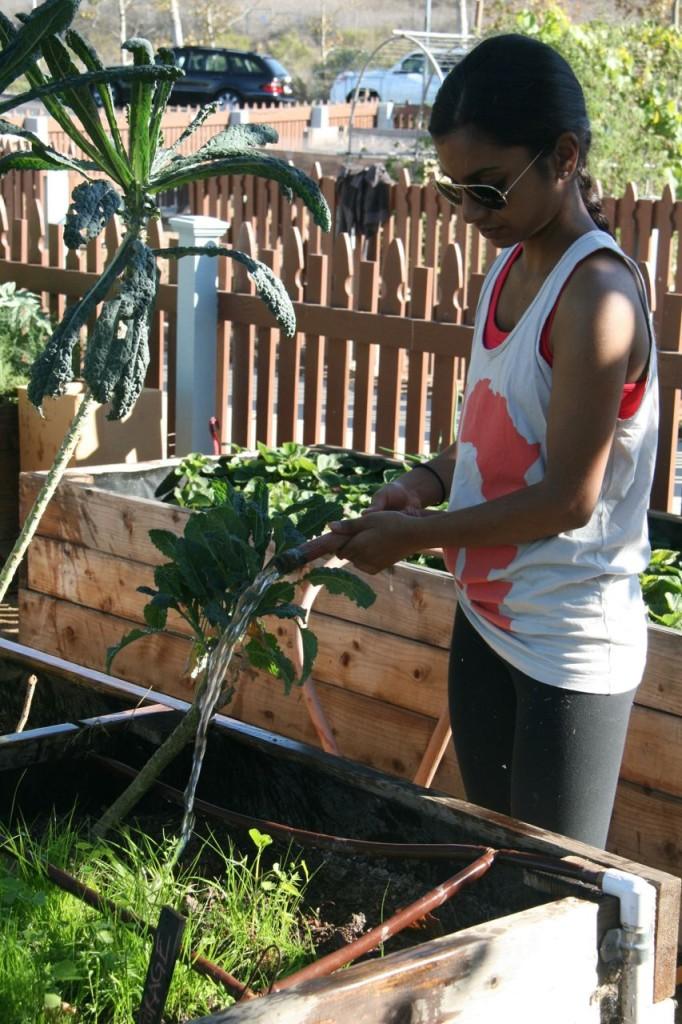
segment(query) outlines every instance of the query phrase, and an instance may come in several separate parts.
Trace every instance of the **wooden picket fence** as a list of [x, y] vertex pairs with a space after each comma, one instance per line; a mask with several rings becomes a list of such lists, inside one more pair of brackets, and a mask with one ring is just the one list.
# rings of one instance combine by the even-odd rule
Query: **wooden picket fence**
[[[242, 182], [243, 218], [232, 220], [231, 239], [236, 245], [270, 265], [282, 277], [295, 305], [299, 332], [293, 340], [282, 337], [242, 269], [221, 258], [218, 262], [218, 351], [216, 405], [223, 443], [247, 445], [295, 440], [353, 447], [358, 450], [424, 453], [437, 450], [452, 437], [471, 344], [473, 315], [482, 279], [481, 264], [491, 257], [486, 247], [449, 217], [438, 237], [438, 258], [433, 267], [423, 260], [427, 245], [412, 248], [413, 231], [400, 238], [398, 215], [372, 260], [345, 234], [334, 239], [306, 220], [297, 204], [292, 208], [299, 217], [274, 228], [271, 209], [266, 245], [259, 244], [250, 205], [279, 192], [262, 180], [253, 192]], [[120, 226], [112, 220], [102, 242], [94, 240], [84, 253], [64, 252], [61, 227], [45, 227], [40, 199], [32, 199], [26, 216], [9, 223], [4, 205], [0, 201], [0, 281], [11, 280], [42, 295], [44, 304], [56, 316], [90, 287], [120, 241]], [[679, 228], [665, 232], [661, 212], [668, 207], [671, 223], [679, 224], [679, 206], [668, 196], [657, 202], [640, 200], [658, 231], [656, 254], [662, 262], [649, 282], [657, 304], [662, 410], [657, 469], [651, 507], [672, 510], [682, 379], [682, 283], [679, 279]], [[178, 292], [172, 263], [164, 268], [151, 334], [152, 359], [146, 384], [168, 390], [171, 439], [174, 427]], [[631, 250], [637, 257], [649, 253], [638, 231], [630, 231]], [[160, 246], [169, 241], [158, 221], [151, 224], [151, 243]], [[423, 241], [436, 237], [419, 217], [415, 230]], [[612, 213], [627, 210], [627, 198], [611, 205]], [[401, 201], [403, 223], [408, 223], [408, 206]], [[628, 240], [626, 221], [621, 224], [621, 238]], [[642, 224], [636, 205], [631, 221]], [[235, 189], [233, 201], [239, 209], [239, 191]], [[668, 266], [668, 273], [659, 277], [660, 266]], [[650, 263], [639, 260], [646, 273]]]

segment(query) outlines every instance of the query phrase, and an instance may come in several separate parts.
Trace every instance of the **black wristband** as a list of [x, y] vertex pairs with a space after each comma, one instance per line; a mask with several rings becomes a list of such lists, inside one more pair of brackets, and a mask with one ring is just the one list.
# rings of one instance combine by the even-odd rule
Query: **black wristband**
[[427, 462], [422, 462], [413, 468], [421, 468], [426, 470], [434, 476], [440, 485], [441, 489], [441, 498], [439, 504], [445, 502], [447, 495], [446, 488], [444, 482], [434, 467]]

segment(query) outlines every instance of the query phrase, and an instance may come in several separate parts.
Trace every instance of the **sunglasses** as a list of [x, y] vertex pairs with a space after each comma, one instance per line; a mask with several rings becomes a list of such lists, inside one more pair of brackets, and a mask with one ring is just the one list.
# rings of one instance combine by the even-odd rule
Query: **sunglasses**
[[434, 177], [433, 182], [436, 190], [453, 205], [461, 205], [465, 193], [479, 205], [492, 210], [500, 210], [507, 206], [507, 197], [513, 188], [540, 157], [545, 150], [541, 150], [505, 190], [501, 191], [492, 185], [480, 184], [471, 185], [455, 183], [442, 177]]

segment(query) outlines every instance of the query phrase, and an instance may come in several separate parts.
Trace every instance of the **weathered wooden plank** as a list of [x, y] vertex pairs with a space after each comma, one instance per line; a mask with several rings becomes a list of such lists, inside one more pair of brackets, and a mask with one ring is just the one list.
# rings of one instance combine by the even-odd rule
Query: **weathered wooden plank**
[[[391, 451], [397, 450], [399, 446], [399, 427], [402, 384], [405, 374], [406, 356], [401, 347], [382, 346], [379, 353], [376, 422], [376, 445], [378, 450], [385, 449]], [[383, 285], [378, 312], [390, 316], [396, 316], [401, 320], [405, 317], [407, 280], [407, 273], [404, 248], [400, 240], [394, 240], [388, 249], [383, 267]]]
[[637, 692], [635, 700], [637, 704], [673, 714], [682, 717], [682, 633], [665, 628], [652, 625], [648, 629], [648, 646], [647, 661], [643, 681]]
[[[126, 620], [22, 589], [19, 593], [19, 642], [95, 670], [104, 671], [107, 648], [119, 641], [134, 624]], [[169, 634], [162, 634], [143, 638], [121, 652], [113, 664], [112, 674], [191, 702], [193, 695], [193, 683], [186, 670], [191, 645], [189, 639]]]
[[[54, 294], [64, 295], [76, 298], [85, 294], [98, 280], [98, 274], [80, 269], [74, 274], [73, 270], [46, 266], [40, 268], [39, 277], [41, 290]], [[35, 291], [36, 283], [36, 266], [18, 260], [0, 261], [0, 282], [13, 281], [20, 287]], [[177, 300], [176, 296], [177, 288], [169, 284], [160, 284], [157, 294], [156, 308], [168, 311], [175, 311]]]
[[594, 998], [597, 978], [600, 907], [568, 896], [562, 900], [487, 923], [337, 973], [332, 977], [306, 982], [291, 990], [237, 1005], [204, 1018], [196, 1024], [271, 1024], [392, 1024], [399, 1021], [427, 1021], [432, 1024], [480, 1024], [484, 1021], [522, 1021], [526, 1024], [575, 1024], [598, 1024], [600, 1014], [599, 1000]]
[[[342, 756], [404, 779], [411, 779], [417, 771], [436, 720], [316, 680], [316, 690], [326, 718]], [[288, 697], [284, 695], [281, 683], [259, 674], [249, 672], [250, 679], [241, 683], [232, 703], [223, 711], [238, 719], [315, 746], [320, 744], [305, 707], [302, 690], [295, 689]], [[453, 795], [463, 795], [463, 789], [453, 756], [442, 767], [437, 783]]]
[[664, 794], [621, 780], [618, 788], [607, 845], [609, 851], [655, 868], [677, 875], [682, 874], [682, 799]]
[[[73, 478], [63, 481], [41, 520], [40, 533], [45, 536], [62, 539], [126, 558], [154, 565], [162, 563], [165, 559], [149, 540], [148, 532], [152, 528], [166, 529], [181, 534], [189, 514], [187, 510], [161, 504], [156, 501], [109, 492], [77, 483]], [[42, 483], [45, 474], [22, 474], [20, 481], [20, 513], [23, 520]]]
[[[62, 481], [40, 524], [40, 536], [97, 550], [121, 560], [154, 565], [166, 560], [151, 543], [147, 534], [152, 527], [181, 533], [189, 514], [186, 510], [141, 498], [107, 492], [88, 483]], [[377, 576], [363, 576], [377, 592], [377, 601], [370, 609], [360, 609], [352, 603], [321, 592], [314, 605], [317, 611], [390, 632], [397, 630], [401, 636], [447, 648], [449, 644], [455, 605], [454, 589], [449, 575], [402, 564]], [[21, 479], [22, 511], [24, 515], [35, 497], [43, 478], [42, 474], [24, 474]], [[92, 474], [85, 479], [97, 480], [97, 474]]]
[[[411, 778], [416, 771], [435, 724], [434, 719], [319, 682], [317, 688], [324, 712], [344, 756], [405, 778]], [[119, 640], [132, 625], [129, 621], [23, 589], [20, 593], [20, 642], [93, 669], [103, 669], [106, 648]], [[224, 711], [236, 718], [275, 731], [291, 738], [317, 745], [317, 737], [306, 710], [302, 690], [296, 689], [286, 697], [281, 682], [249, 670], [243, 672], [236, 696]], [[191, 642], [183, 637], [167, 634], [142, 639], [119, 653], [112, 670], [123, 678], [185, 700], [192, 700], [193, 686], [185, 671]], [[440, 770], [438, 782], [454, 792], [462, 792], [453, 761], [450, 757]], [[359, 721], [364, 722], [362, 731], [357, 726]]]
[[312, 613], [310, 623], [319, 640], [319, 651], [315, 666], [315, 677], [399, 707], [407, 708], [437, 719], [447, 695], [448, 654], [444, 650], [406, 640], [394, 634], [381, 632], [356, 625], [350, 628], [337, 618]]
[[[352, 338], [357, 342], [380, 344], [384, 350], [398, 349], [433, 352], [439, 354], [466, 358], [470, 355], [473, 327], [467, 324], [446, 324], [433, 321], [419, 321], [386, 312], [374, 313], [357, 309], [349, 310], [338, 309], [332, 310], [327, 306], [309, 305], [294, 299], [293, 304], [299, 330], [305, 333], [324, 335], [331, 332], [338, 337]], [[275, 319], [257, 297], [222, 292], [218, 297], [219, 316], [234, 323], [249, 323], [259, 327], [275, 327]]]
[[[318, 679], [434, 718], [438, 717], [447, 693], [447, 654], [445, 650], [360, 624], [344, 622], [343, 615], [350, 602], [338, 596], [328, 600], [334, 616], [313, 611], [310, 624], [320, 643], [315, 672]], [[153, 571], [151, 567], [92, 551], [84, 547], [36, 536], [28, 556], [28, 587], [34, 591], [137, 623], [143, 623], [143, 610], [148, 598], [136, 591], [139, 586], [153, 586]], [[169, 615], [169, 630], [189, 636], [189, 626], [176, 614]], [[287, 631], [283, 623], [277, 623], [278, 633], [286, 639]], [[293, 639], [284, 640], [291, 647]]]
[[620, 775], [628, 781], [682, 798], [682, 718], [647, 708], [635, 706], [632, 712]]
[[59, 754], [63, 755], [66, 745], [76, 741], [80, 731], [77, 724], [70, 722], [64, 722], [47, 727], [32, 729], [18, 734], [0, 735], [0, 770], [27, 768], [34, 764], [44, 761]]
[[[327, 390], [324, 422], [325, 438], [328, 444], [343, 446], [348, 443], [346, 434], [350, 397], [351, 343], [346, 336], [327, 336], [325, 352]], [[348, 234], [341, 234], [336, 240], [333, 252], [333, 270], [330, 295], [330, 306], [335, 309], [351, 309], [353, 302], [353, 252]], [[358, 246], [358, 258], [361, 250]]]

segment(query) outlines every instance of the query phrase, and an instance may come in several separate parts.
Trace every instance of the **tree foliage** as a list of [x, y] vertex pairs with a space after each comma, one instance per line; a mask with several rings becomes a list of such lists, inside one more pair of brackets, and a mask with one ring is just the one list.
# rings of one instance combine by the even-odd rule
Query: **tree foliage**
[[596, 21], [574, 24], [560, 7], [554, 5], [541, 11], [527, 10], [517, 15], [516, 28], [553, 46], [565, 56], [575, 71], [585, 91], [594, 139], [590, 162], [593, 175], [600, 180], [606, 194], [619, 194], [628, 181], [634, 181], [643, 193], [658, 194], [668, 184], [682, 185], [682, 34], [654, 21], [615, 23]]

